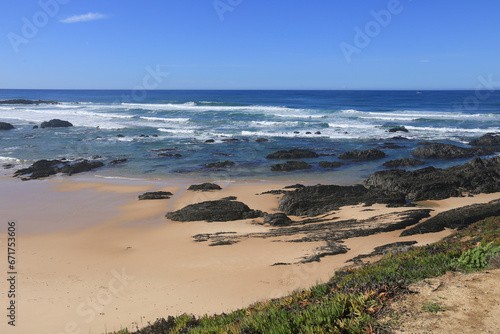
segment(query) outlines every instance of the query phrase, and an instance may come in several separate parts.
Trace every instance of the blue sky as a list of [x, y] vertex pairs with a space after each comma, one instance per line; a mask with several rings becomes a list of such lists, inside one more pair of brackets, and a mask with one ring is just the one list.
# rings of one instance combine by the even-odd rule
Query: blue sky
[[146, 84], [153, 89], [474, 89], [481, 84], [478, 78], [491, 76], [493, 81], [500, 82], [500, 38], [499, 1], [372, 0], [146, 0], [142, 1], [108, 0], [74, 0], [4, 1], [0, 2], [0, 88], [79, 89], [129, 89]]

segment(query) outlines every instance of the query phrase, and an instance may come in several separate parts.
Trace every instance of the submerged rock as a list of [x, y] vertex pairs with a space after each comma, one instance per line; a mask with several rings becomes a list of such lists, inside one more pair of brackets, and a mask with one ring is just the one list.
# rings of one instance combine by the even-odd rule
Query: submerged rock
[[291, 150], [281, 150], [273, 153], [266, 156], [267, 159], [290, 159], [311, 158], [315, 158], [320, 156], [315, 152], [310, 150], [300, 149], [293, 149]]
[[170, 192], [160, 191], [155, 191], [153, 192], [147, 192], [143, 194], [138, 196], [138, 199], [141, 200], [147, 200], [166, 199], [170, 199], [170, 196], [174, 195]]
[[210, 222], [217, 221], [231, 221], [244, 219], [261, 217], [264, 214], [258, 210], [251, 210], [246, 204], [237, 201], [223, 200], [216, 200], [214, 201], [208, 201], [189, 205], [177, 211], [167, 213], [166, 218], [175, 221], [185, 222], [192, 221], [206, 221]]
[[271, 171], [291, 171], [296, 170], [309, 169], [313, 167], [307, 163], [303, 161], [287, 161], [286, 163], [273, 165], [271, 167]]
[[423, 222], [416, 225], [409, 229], [402, 232], [400, 236], [406, 236], [418, 234], [438, 232], [444, 230], [445, 228], [454, 229], [463, 229], [478, 221], [488, 217], [500, 215], [500, 200], [494, 200], [487, 203], [471, 205], [443, 212]]
[[10, 130], [15, 128], [12, 124], [5, 122], [0, 122], [0, 130]]
[[72, 127], [73, 125], [73, 124], [67, 121], [62, 120], [58, 119], [51, 119], [53, 120], [42, 122], [41, 124], [41, 128], [49, 128], [68, 127]]
[[349, 151], [344, 153], [339, 156], [339, 159], [363, 160], [371, 160], [384, 158], [386, 156], [384, 152], [378, 149], [370, 149], [366, 150], [360, 150], [362, 151], [357, 150]]
[[285, 193], [280, 200], [279, 206], [279, 210], [289, 215], [303, 216], [304, 215], [313, 216], [335, 210], [347, 205], [357, 205], [363, 203], [369, 205], [375, 203], [381, 203], [395, 205], [404, 205], [406, 202], [402, 194], [385, 193], [375, 190], [370, 190], [362, 185], [345, 186], [333, 185], [316, 185], [314, 186], [308, 186]]
[[125, 158], [122, 158], [124, 159], [118, 159], [112, 160], [109, 164], [111, 165], [123, 163], [127, 161], [129, 159]]
[[201, 184], [188, 186], [188, 190], [197, 191], [205, 191], [216, 190], [220, 190], [222, 189], [219, 185], [211, 183], [205, 183]]
[[265, 138], [258, 138], [257, 137], [256, 142], [260, 142], [258, 143], [263, 142], [269, 142], [269, 139]]
[[408, 166], [414, 167], [412, 166], [419, 166], [425, 164], [423, 161], [411, 158], [403, 158], [405, 159], [401, 159], [391, 160], [384, 163], [383, 166], [390, 168], [396, 168]]
[[325, 168], [337, 168], [343, 165], [345, 165], [344, 164], [340, 162], [335, 162], [321, 161], [318, 163], [320, 167]]
[[396, 170], [379, 171], [373, 174], [366, 182], [370, 189], [376, 189], [380, 191], [391, 193], [398, 193], [404, 195], [408, 199], [414, 201], [431, 199], [436, 200], [452, 197], [461, 196], [463, 192], [469, 192], [474, 194], [481, 193], [490, 193], [500, 191], [500, 157], [496, 157], [488, 159], [482, 159], [478, 157], [465, 164], [442, 169], [431, 167], [422, 168], [414, 171]]
[[205, 167], [210, 168], [221, 168], [233, 166], [235, 165], [235, 162], [226, 160], [227, 161], [222, 161], [206, 164]]

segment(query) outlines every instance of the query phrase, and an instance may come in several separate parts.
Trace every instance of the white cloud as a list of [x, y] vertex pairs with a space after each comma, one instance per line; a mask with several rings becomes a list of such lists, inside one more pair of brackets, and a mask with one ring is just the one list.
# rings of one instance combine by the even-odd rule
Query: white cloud
[[107, 18], [107, 16], [103, 14], [99, 13], [92, 13], [90, 12], [86, 14], [72, 16], [62, 20], [59, 22], [66, 23], [74, 23], [90, 21], [103, 19]]

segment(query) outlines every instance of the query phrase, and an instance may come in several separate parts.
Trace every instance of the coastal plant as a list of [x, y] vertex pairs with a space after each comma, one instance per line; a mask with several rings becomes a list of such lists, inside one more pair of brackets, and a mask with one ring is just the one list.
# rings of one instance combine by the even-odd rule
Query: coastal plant
[[427, 311], [433, 313], [443, 312], [447, 309], [446, 308], [445, 306], [441, 306], [438, 302], [430, 301], [430, 302], [426, 304], [421, 307], [422, 310]]
[[471, 271], [483, 269], [487, 266], [490, 259], [500, 251], [500, 246], [494, 247], [492, 242], [484, 246], [480, 244], [474, 248], [465, 250], [458, 259], [452, 262], [459, 268], [465, 271]]

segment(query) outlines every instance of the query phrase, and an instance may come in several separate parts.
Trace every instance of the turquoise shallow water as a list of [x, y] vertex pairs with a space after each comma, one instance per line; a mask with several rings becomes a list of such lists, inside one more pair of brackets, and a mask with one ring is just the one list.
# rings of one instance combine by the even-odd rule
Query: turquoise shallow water
[[[73, 158], [87, 158], [98, 155], [104, 162], [127, 157], [126, 163], [98, 170], [92, 173], [103, 176], [152, 178], [221, 179], [243, 179], [322, 180], [347, 184], [361, 181], [375, 171], [382, 169], [383, 161], [410, 156], [410, 152], [423, 140], [467, 146], [467, 142], [486, 133], [500, 131], [500, 93], [485, 91], [410, 91], [147, 91], [139, 96], [130, 91], [56, 90], [0, 90], [0, 100], [20, 98], [59, 101], [58, 105], [0, 105], [0, 121], [12, 123], [17, 129], [0, 132], [0, 166], [6, 163], [26, 165], [40, 159]], [[310, 149], [326, 156], [305, 160], [313, 166], [311, 170], [281, 173], [270, 171], [270, 165], [278, 162], [265, 159], [266, 155], [277, 150], [294, 148]], [[398, 144], [401, 148], [384, 148], [387, 158], [370, 162], [349, 162], [337, 169], [323, 169], [316, 163], [320, 161], [338, 161], [337, 155], [349, 150], [379, 147], [387, 143]], [[64, 129], [33, 129], [33, 126], [54, 118], [70, 121], [75, 127]], [[235, 166], [217, 170], [204, 168], [204, 164], [225, 160], [235, 161]], [[449, 161], [429, 160], [426, 165], [444, 167], [465, 162], [460, 160]], [[387, 130], [395, 126], [405, 126], [409, 133], [391, 133]], [[409, 139], [403, 141], [390, 138], [401, 134]], [[255, 142], [259, 138], [267, 138], [268, 142]], [[174, 156], [159, 156], [160, 152]], [[229, 143], [227, 139], [239, 139]]]

